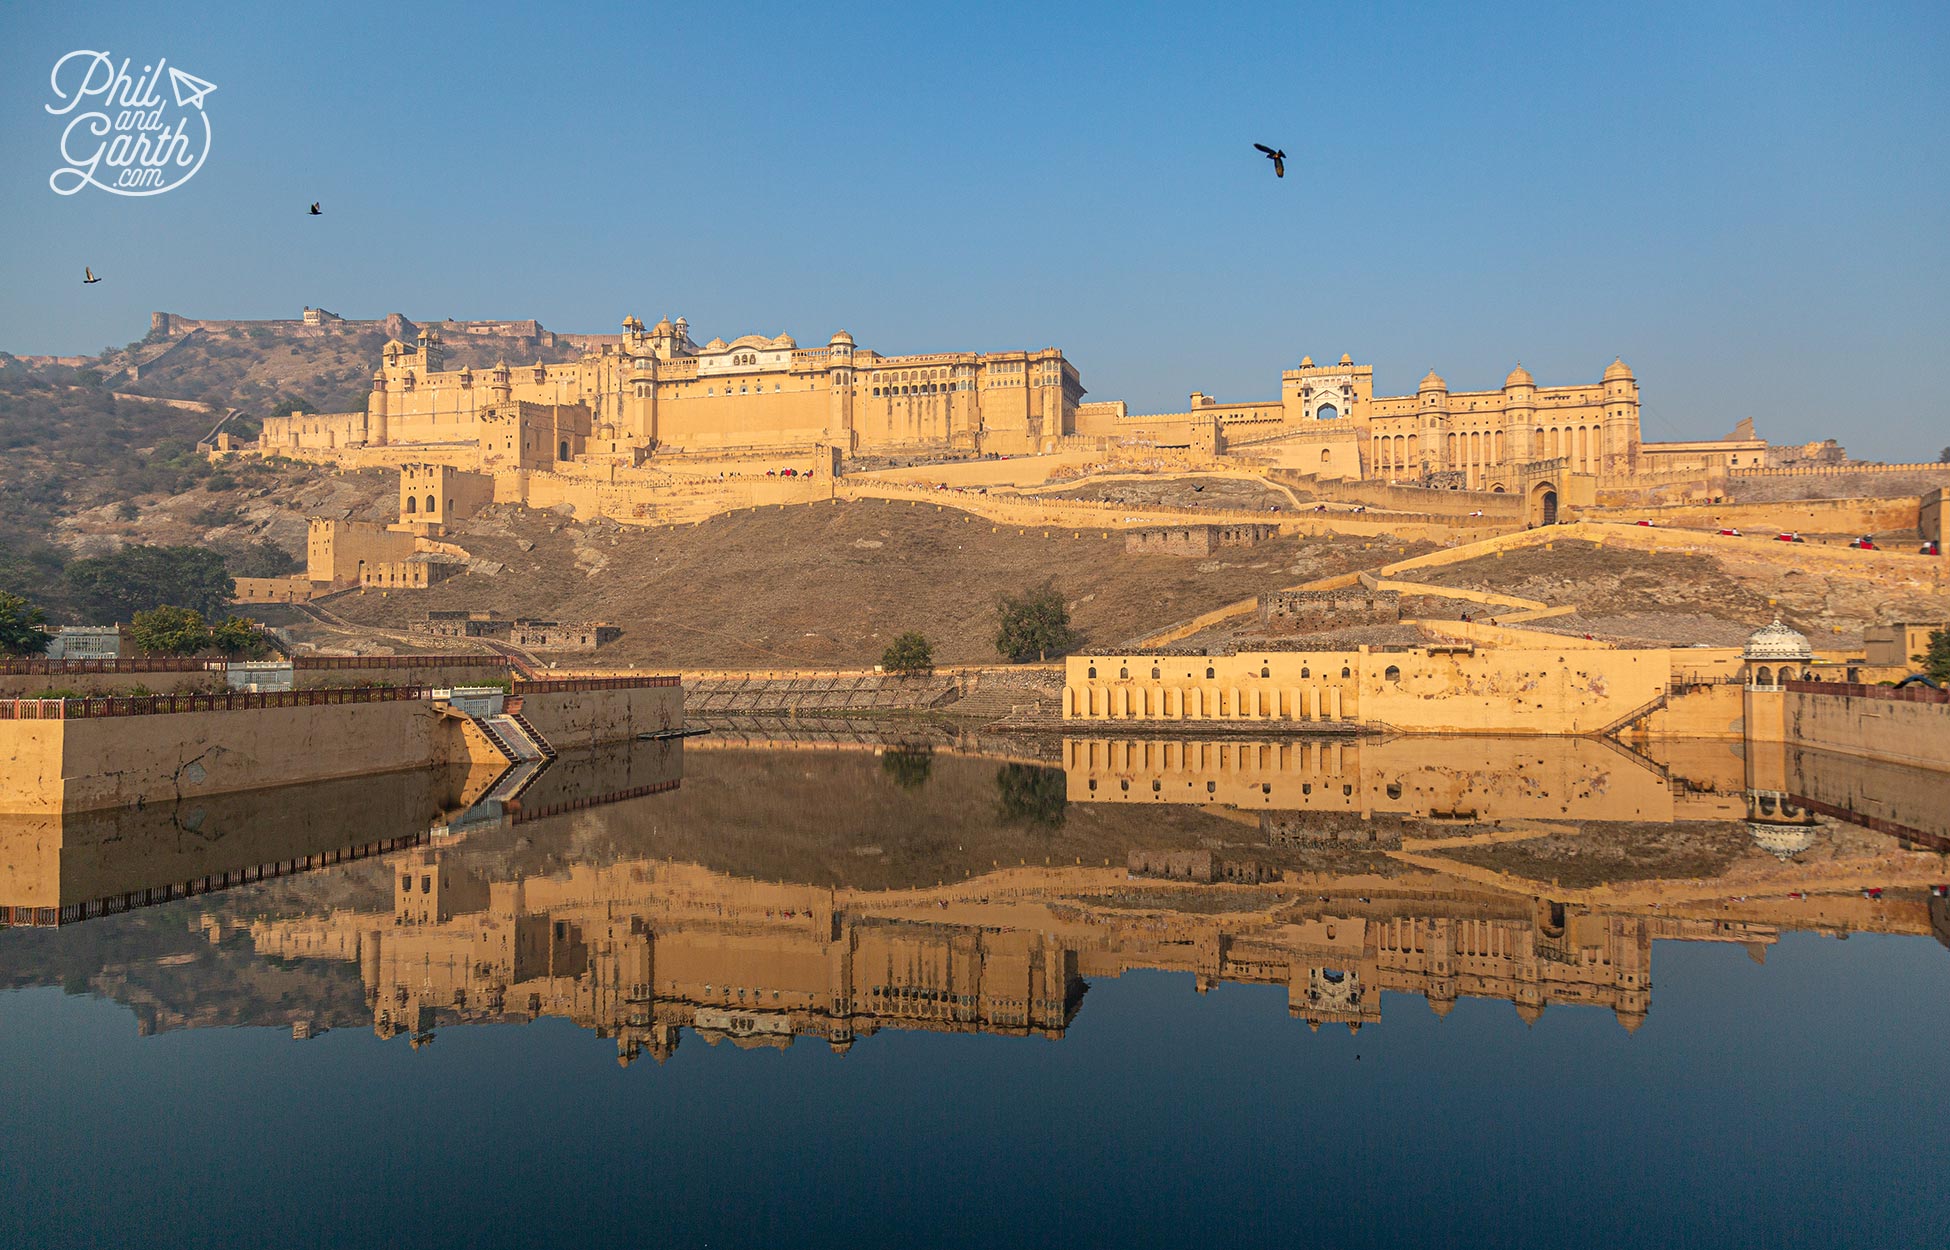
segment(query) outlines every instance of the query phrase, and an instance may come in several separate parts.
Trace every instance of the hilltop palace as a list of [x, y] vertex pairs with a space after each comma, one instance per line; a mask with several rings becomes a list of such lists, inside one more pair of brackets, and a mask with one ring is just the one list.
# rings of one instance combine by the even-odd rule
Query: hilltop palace
[[794, 454], [830, 447], [841, 458], [933, 454], [1024, 454], [1123, 447], [1206, 457], [1259, 446], [1280, 465], [1328, 478], [1513, 490], [1524, 466], [1548, 461], [1561, 471], [1611, 478], [1768, 464], [1771, 450], [1746, 427], [1723, 441], [1643, 443], [1637, 381], [1622, 361], [1613, 361], [1596, 384], [1542, 387], [1519, 365], [1496, 391], [1454, 392], [1431, 370], [1411, 396], [1375, 396], [1372, 370], [1344, 356], [1333, 366], [1306, 360], [1281, 374], [1278, 400], [1228, 403], [1195, 393], [1186, 412], [1132, 415], [1121, 402], [1086, 402], [1079, 373], [1059, 349], [882, 356], [838, 331], [821, 347], [802, 347], [786, 334], [694, 343], [682, 318], [646, 328], [632, 316], [619, 336], [581, 336], [584, 353], [575, 363], [447, 369], [438, 333], [422, 330], [415, 345], [389, 340], [364, 413], [294, 415], [265, 421], [260, 450], [275, 454], [385, 448], [362, 461], [407, 463], [422, 451], [479, 448], [469, 470], [548, 470], [577, 461], [629, 466], [707, 457]]
[[[1659, 492], [1669, 503], [1724, 495], [1730, 476], [1847, 468], [1834, 442], [1772, 448], [1744, 420], [1722, 440], [1644, 443], [1637, 379], [1618, 359], [1593, 384], [1543, 386], [1519, 365], [1496, 391], [1453, 391], [1431, 370], [1412, 395], [1376, 396], [1371, 366], [1306, 359], [1281, 373], [1277, 399], [1229, 403], [1195, 392], [1184, 412], [1132, 414], [1123, 402], [1087, 401], [1079, 373], [1059, 349], [887, 356], [860, 346], [843, 330], [811, 349], [782, 334], [695, 343], [685, 321], [625, 319], [620, 335], [554, 335], [529, 322], [350, 323], [308, 309], [305, 323], [276, 323], [290, 337], [387, 332], [364, 412], [268, 417], [254, 446], [219, 433], [208, 446], [214, 454], [245, 453], [399, 471], [399, 518], [392, 526], [314, 519], [304, 578], [241, 580], [245, 600], [302, 598], [324, 584], [414, 590], [449, 575], [460, 555], [433, 540], [488, 504], [514, 504], [639, 525], [690, 523], [736, 509], [947, 488], [987, 494], [989, 485], [1052, 485], [1094, 473], [1223, 471], [1278, 476], [1319, 499], [1508, 526], [1549, 523]], [[1017, 496], [1015, 513], [999, 497], [983, 501], [994, 520], [1099, 525], [1093, 504]], [[485, 348], [574, 353], [570, 362], [449, 367], [442, 331], [481, 359]], [[197, 322], [157, 313], [161, 335], [238, 335], [237, 323]], [[999, 457], [1037, 459], [1007, 466], [979, 463]]]

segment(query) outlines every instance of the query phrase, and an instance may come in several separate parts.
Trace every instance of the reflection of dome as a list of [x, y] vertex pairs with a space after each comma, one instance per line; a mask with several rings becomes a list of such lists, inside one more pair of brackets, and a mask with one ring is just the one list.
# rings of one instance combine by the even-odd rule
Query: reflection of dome
[[1812, 846], [1816, 839], [1816, 830], [1813, 826], [1797, 824], [1788, 825], [1757, 822], [1749, 822], [1750, 836], [1757, 846], [1783, 861], [1788, 860]]
[[1749, 637], [1743, 652], [1744, 659], [1751, 661], [1812, 660], [1812, 651], [1808, 639], [1802, 634], [1783, 624], [1777, 616], [1774, 622], [1758, 630]]
[[1516, 1003], [1517, 1014], [1527, 1026], [1534, 1026], [1543, 1014], [1544, 1009], [1541, 1005], [1532, 1003]]
[[1629, 367], [1625, 365], [1621, 358], [1615, 358], [1614, 362], [1606, 368], [1602, 376], [1604, 381], [1625, 380], [1632, 380], [1634, 376]]
[[1423, 378], [1418, 387], [1418, 391], [1446, 391], [1446, 382], [1432, 368], [1427, 375]]
[[1534, 386], [1534, 377], [1519, 363], [1506, 378], [1504, 385], [1507, 388], [1518, 386]]

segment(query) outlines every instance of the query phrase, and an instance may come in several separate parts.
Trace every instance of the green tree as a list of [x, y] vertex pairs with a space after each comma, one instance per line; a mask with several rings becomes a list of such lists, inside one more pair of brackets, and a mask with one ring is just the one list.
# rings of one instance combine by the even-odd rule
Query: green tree
[[913, 674], [931, 674], [934, 667], [931, 645], [926, 637], [919, 632], [909, 631], [896, 638], [883, 654], [882, 665], [885, 672], [904, 675]]
[[196, 547], [129, 546], [111, 555], [71, 561], [65, 574], [69, 589], [78, 606], [102, 623], [132, 619], [138, 612], [174, 604], [211, 618], [225, 611], [234, 594], [234, 582], [218, 552]]
[[999, 595], [997, 605], [1000, 619], [996, 647], [1001, 655], [1013, 661], [1046, 660], [1050, 653], [1062, 654], [1076, 646], [1080, 639], [1069, 623], [1069, 613], [1062, 596], [1049, 581], [1019, 596]]
[[210, 645], [225, 656], [255, 658], [265, 653], [266, 647], [255, 621], [232, 614], [212, 627], [210, 633]]
[[12, 593], [0, 591], [0, 655], [15, 656], [28, 656], [44, 654], [53, 636], [40, 628], [46, 621], [41, 609], [29, 605], [26, 600]]
[[1066, 818], [1067, 794], [1067, 775], [1060, 769], [1013, 763], [999, 766], [996, 778], [998, 797], [998, 815], [1005, 822], [1035, 824], [1051, 829], [1062, 827]]
[[303, 564], [298, 558], [274, 542], [259, 539], [237, 542], [223, 546], [220, 550], [227, 571], [234, 577], [279, 577], [302, 570]]
[[213, 632], [200, 613], [192, 609], [170, 606], [158, 607], [133, 613], [128, 631], [131, 640], [144, 654], [162, 656], [190, 656], [209, 648], [213, 641]]
[[1926, 653], [1919, 657], [1924, 673], [1940, 684], [1950, 684], [1950, 627], [1932, 632]]
[[899, 747], [885, 752], [881, 757], [881, 769], [899, 787], [905, 789], [915, 789], [925, 784], [931, 777], [932, 761], [932, 751], [925, 747]]

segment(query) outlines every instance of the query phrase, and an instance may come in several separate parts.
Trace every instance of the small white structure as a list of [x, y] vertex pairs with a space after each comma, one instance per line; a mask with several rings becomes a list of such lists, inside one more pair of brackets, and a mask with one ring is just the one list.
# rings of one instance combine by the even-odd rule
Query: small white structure
[[120, 653], [120, 631], [118, 625], [104, 626], [63, 626], [57, 630], [45, 654], [48, 660], [116, 660]]
[[1749, 637], [1742, 652], [1749, 686], [1773, 687], [1783, 680], [1793, 679], [1798, 666], [1805, 677], [1812, 675], [1807, 666], [1813, 661], [1812, 648], [1806, 636], [1784, 625], [1777, 617], [1772, 623], [1759, 629]]

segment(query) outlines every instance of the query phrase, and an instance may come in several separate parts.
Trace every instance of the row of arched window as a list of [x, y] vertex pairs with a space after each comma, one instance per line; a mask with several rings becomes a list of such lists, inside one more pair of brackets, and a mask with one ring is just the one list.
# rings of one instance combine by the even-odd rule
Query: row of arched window
[[[1120, 666], [1118, 680], [1130, 680], [1130, 671], [1128, 666]], [[1205, 677], [1208, 681], [1216, 679], [1216, 668], [1208, 665], [1205, 670]], [[1155, 666], [1150, 669], [1150, 680], [1161, 680], [1161, 668]], [[1094, 680], [1098, 679], [1098, 670], [1094, 665], [1087, 668], [1087, 679]], [[1299, 675], [1301, 680], [1311, 680], [1310, 666], [1303, 666]], [[1259, 676], [1263, 679], [1271, 679], [1270, 666], [1262, 665]], [[1340, 675], [1344, 680], [1352, 677], [1351, 667], [1343, 665]], [[1398, 679], [1400, 671], [1390, 667], [1391, 680]]]

